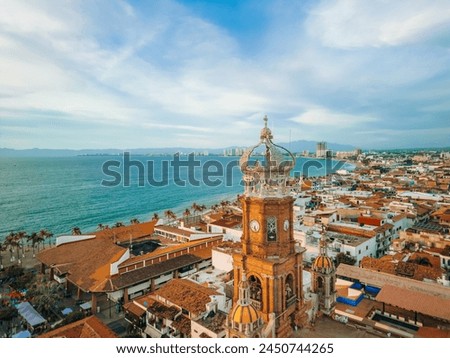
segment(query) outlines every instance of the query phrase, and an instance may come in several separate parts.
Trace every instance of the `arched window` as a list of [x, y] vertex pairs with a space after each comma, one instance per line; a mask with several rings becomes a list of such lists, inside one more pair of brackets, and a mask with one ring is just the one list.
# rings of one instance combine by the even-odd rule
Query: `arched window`
[[250, 275], [249, 279], [250, 289], [250, 299], [254, 301], [261, 302], [262, 302], [262, 289], [261, 282], [258, 277], [254, 276], [255, 275]]
[[324, 282], [322, 277], [320, 275], [317, 280], [318, 284], [317, 286], [319, 291], [322, 291], [324, 287]]
[[290, 305], [291, 303], [295, 302], [294, 280], [292, 274], [288, 274], [285, 281], [285, 295], [286, 305]]

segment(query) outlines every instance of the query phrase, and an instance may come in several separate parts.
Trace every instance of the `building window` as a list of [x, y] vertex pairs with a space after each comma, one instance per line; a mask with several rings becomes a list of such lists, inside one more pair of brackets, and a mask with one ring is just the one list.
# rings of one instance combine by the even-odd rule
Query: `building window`
[[276, 241], [277, 239], [277, 226], [276, 217], [268, 217], [267, 220], [267, 241]]
[[360, 251], [359, 249], [358, 254], [361, 254], [361, 250]]
[[368, 250], [368, 244], [366, 247], [366, 250]]

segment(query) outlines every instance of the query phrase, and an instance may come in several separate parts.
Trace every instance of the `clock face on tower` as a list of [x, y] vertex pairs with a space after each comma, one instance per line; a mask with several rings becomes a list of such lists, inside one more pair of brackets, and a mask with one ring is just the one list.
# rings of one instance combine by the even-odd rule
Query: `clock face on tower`
[[258, 232], [260, 228], [259, 222], [256, 220], [251, 220], [250, 223], [250, 229], [254, 232]]

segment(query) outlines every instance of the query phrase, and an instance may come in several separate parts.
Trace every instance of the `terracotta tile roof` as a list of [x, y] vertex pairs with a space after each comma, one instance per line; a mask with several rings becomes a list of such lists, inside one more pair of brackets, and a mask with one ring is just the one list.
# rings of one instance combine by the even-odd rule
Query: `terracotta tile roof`
[[91, 316], [69, 324], [65, 326], [56, 329], [39, 336], [39, 338], [117, 338], [117, 335], [107, 326], [95, 316]]
[[68, 272], [68, 280], [70, 281], [85, 291], [98, 292], [102, 292], [111, 288], [109, 281], [110, 275], [110, 264], [117, 261], [128, 250], [117, 245], [107, 238], [96, 238], [64, 244], [44, 250], [37, 254], [37, 259], [49, 267], [61, 268], [62, 272]]
[[358, 229], [360, 228], [354, 227], [349, 227], [337, 225], [329, 225], [327, 230], [331, 231], [350, 235], [359, 236], [367, 238], [371, 238], [375, 236], [376, 236], [376, 232], [372, 230]]
[[126, 303], [123, 307], [125, 311], [127, 311], [133, 314], [134, 316], [139, 317], [145, 315], [146, 311], [147, 310], [141, 307], [141, 306], [137, 304], [133, 301]]
[[393, 225], [389, 223], [386, 223], [378, 227], [373, 231], [378, 232], [384, 232], [393, 228], [394, 228], [394, 225]]
[[[215, 334], [219, 333], [225, 329], [224, 325], [226, 321], [227, 315], [227, 314], [221, 311], [217, 311], [214, 315], [213, 317], [208, 317], [197, 320], [196, 322], [209, 330], [214, 332]], [[210, 338], [208, 337], [210, 336], [206, 337], [204, 338]]]
[[340, 264], [337, 269], [337, 276], [356, 279], [364, 283], [378, 287], [382, 287], [385, 285], [391, 285], [415, 291], [420, 292], [450, 300], [450, 289], [446, 287], [432, 283], [425, 282], [382, 272], [366, 268], [347, 265], [348, 264]]
[[433, 327], [420, 327], [418, 331], [417, 332], [416, 337], [423, 338], [450, 338], [450, 330], [446, 329], [441, 329]]
[[[419, 254], [415, 253], [410, 256], [407, 262], [402, 261], [405, 255], [400, 253], [393, 256], [389, 256], [387, 255], [379, 259], [367, 257], [364, 257], [361, 261], [361, 267], [396, 275], [405, 276], [420, 281], [427, 279], [435, 280], [441, 277], [442, 273], [440, 266], [439, 258], [435, 257], [426, 253], [421, 253]], [[431, 265], [431, 267], [418, 264], [416, 263], [422, 259], [426, 259]]]
[[113, 287], [116, 289], [127, 287], [138, 283], [146, 281], [159, 276], [165, 273], [171, 272], [189, 265], [201, 262], [203, 258], [191, 254], [187, 254], [148, 266], [138, 269], [116, 275], [111, 279]]
[[393, 217], [392, 220], [395, 222], [399, 221], [407, 217], [407, 215], [403, 213], [404, 214], [400, 214]]
[[241, 220], [237, 221], [228, 219], [223, 218], [225, 219], [220, 219], [215, 221], [210, 224], [215, 225], [228, 228], [234, 228], [239, 227], [242, 225], [242, 221]]
[[194, 241], [172, 245], [166, 247], [160, 248], [146, 254], [130, 258], [119, 265], [119, 268], [127, 266], [134, 263], [150, 259], [169, 253], [186, 248], [197, 246], [203, 243], [213, 241], [223, 237], [222, 235], [212, 234], [212, 236], [208, 238], [196, 240]]
[[384, 285], [376, 297], [377, 301], [411, 311], [416, 311], [429, 316], [442, 319], [450, 322], [450, 300], [438, 297], [421, 292], [414, 291], [403, 288], [390, 285]]
[[157, 221], [149, 221], [151, 222], [146, 222], [113, 228], [106, 229], [91, 233], [98, 238], [104, 238], [109, 239], [112, 241], [121, 242], [130, 241], [130, 235], [132, 239], [137, 239], [150, 236], [154, 233], [154, 228]]
[[183, 315], [180, 315], [172, 324], [173, 327], [182, 333], [186, 336], [190, 336], [191, 334], [191, 320]]
[[180, 309], [174, 306], [168, 306], [162, 303], [157, 301], [148, 295], [140, 299], [139, 302], [145, 307], [147, 307], [147, 311], [160, 318], [168, 319], [173, 321], [176, 316], [180, 314]]
[[357, 221], [359, 224], [363, 224], [375, 226], [380, 226], [382, 221], [380, 218], [363, 216], [359, 216], [357, 220]]
[[212, 256], [212, 246], [209, 247], [197, 250], [194, 252], [195, 256], [205, 259], [210, 259]]
[[173, 279], [161, 288], [155, 291], [154, 295], [162, 297], [168, 300], [174, 304], [191, 312], [192, 314], [197, 315], [205, 311], [207, 303], [211, 302], [211, 296], [220, 294], [217, 291], [188, 280], [178, 279]]

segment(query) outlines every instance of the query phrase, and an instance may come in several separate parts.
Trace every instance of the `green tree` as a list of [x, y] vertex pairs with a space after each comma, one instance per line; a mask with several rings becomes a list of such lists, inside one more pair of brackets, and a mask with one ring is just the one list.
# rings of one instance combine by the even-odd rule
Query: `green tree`
[[336, 267], [339, 266], [340, 263], [348, 264], [349, 265], [353, 265], [356, 263], [356, 259], [349, 255], [344, 254], [346, 253], [341, 252], [336, 255]]
[[36, 232], [33, 232], [28, 236], [27, 241], [30, 242], [31, 242], [33, 257], [35, 257], [35, 246], [38, 245], [41, 238], [39, 236]]
[[31, 287], [27, 292], [26, 297], [30, 299], [32, 304], [38, 312], [47, 317], [51, 315], [54, 311], [56, 306], [62, 299], [64, 295], [64, 287], [60, 284], [55, 281], [48, 279], [46, 275], [41, 274], [37, 276], [35, 281]]
[[45, 240], [46, 240], [53, 236], [53, 233], [46, 229], [41, 229], [38, 234], [42, 239], [43, 248], [45, 248]]

